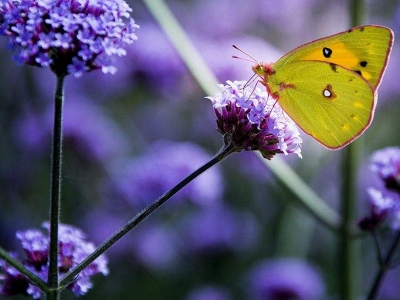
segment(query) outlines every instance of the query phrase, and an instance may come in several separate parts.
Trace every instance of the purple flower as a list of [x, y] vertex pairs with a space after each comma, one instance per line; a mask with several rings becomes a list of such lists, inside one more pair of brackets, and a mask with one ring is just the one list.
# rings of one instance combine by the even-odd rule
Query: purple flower
[[302, 260], [286, 258], [268, 261], [263, 261], [256, 266], [250, 271], [248, 276], [249, 292], [252, 300], [305, 300], [322, 299], [325, 289], [324, 283], [319, 272]]
[[259, 228], [254, 218], [251, 214], [243, 212], [240, 213], [226, 206], [221, 205], [203, 209], [187, 215], [181, 224], [181, 233], [185, 251], [192, 251], [204, 256], [216, 256], [227, 253], [251, 249], [254, 245], [258, 237], [259, 232]]
[[400, 193], [400, 147], [389, 147], [384, 149], [376, 151], [372, 154], [370, 167], [384, 182], [387, 189]]
[[20, 294], [25, 295], [29, 295], [27, 291], [29, 287], [29, 283], [26, 278], [15, 269], [7, 264], [2, 260], [0, 258], [0, 270], [2, 270], [3, 275], [0, 275], [0, 295], [9, 296], [14, 296]]
[[372, 231], [379, 227], [383, 222], [388, 221], [391, 229], [396, 230], [400, 228], [400, 200], [398, 195], [393, 193], [386, 192], [385, 194], [381, 191], [374, 188], [369, 188], [367, 191], [369, 195], [370, 203], [370, 210], [369, 214], [361, 219], [358, 223], [359, 227], [364, 230]]
[[[59, 224], [59, 250], [58, 263], [59, 273], [61, 276], [76, 266], [96, 249], [93, 243], [86, 241], [86, 236], [82, 231], [70, 225]], [[48, 234], [43, 234], [40, 230], [33, 229], [17, 232], [16, 236], [20, 241], [27, 257], [22, 262], [25, 266], [44, 280], [47, 280], [48, 269], [49, 231], [49, 222], [44, 222], [43, 227], [48, 230]], [[4, 274], [2, 277], [3, 282], [0, 286], [0, 294], [5, 295], [14, 295], [19, 294], [32, 295], [36, 300], [43, 296], [41, 291], [37, 287], [33, 285], [21, 274], [16, 270], [0, 260], [0, 265]], [[99, 257], [79, 274], [74, 282], [67, 287], [73, 291], [76, 296], [83, 295], [93, 286], [90, 280], [90, 276], [100, 273], [107, 275], [109, 271], [107, 267], [107, 259], [103, 255]]]
[[185, 298], [185, 300], [228, 300], [232, 299], [232, 297], [229, 292], [225, 288], [214, 286], [206, 286], [204, 287], [198, 288], [190, 292]]
[[153, 224], [142, 227], [133, 233], [133, 242], [130, 247], [133, 252], [135, 257], [141, 265], [152, 270], [161, 270], [165, 271], [170, 270], [175, 270], [174, 266], [177, 264], [179, 256], [178, 246], [179, 242], [178, 236], [173, 229], [161, 224]]
[[9, 46], [15, 53], [15, 58], [18, 63], [44, 67], [50, 66], [57, 75], [64, 75], [72, 73], [78, 78], [85, 72], [101, 68], [104, 73], [114, 73], [114, 69], [110, 67], [115, 55], [122, 56], [126, 54], [123, 48], [126, 44], [132, 44], [137, 38], [134, 32], [138, 26], [129, 15], [132, 10], [124, 0], [53, 0], [45, 1], [5, 0], [0, 3], [0, 34], [9, 37]]
[[[112, 180], [109, 184], [109, 192], [111, 198], [119, 198], [140, 209], [154, 201], [157, 198], [167, 191], [208, 160], [210, 157], [205, 151], [195, 144], [163, 141], [159, 141], [151, 145], [150, 151], [142, 156], [128, 161], [124, 161], [121, 165], [116, 166], [116, 170]], [[201, 175], [178, 193], [171, 201], [171, 203], [181, 203], [187, 200], [198, 205], [205, 206], [218, 203], [222, 195], [223, 187], [223, 180], [218, 168], [213, 168]]]
[[269, 101], [267, 92], [263, 92], [258, 88], [249, 88], [246, 81], [227, 81], [227, 85], [219, 85], [222, 91], [209, 98], [212, 102], [217, 119], [217, 130], [236, 147], [237, 151], [243, 150], [248, 151], [258, 150], [265, 158], [270, 159], [277, 153], [283, 153], [286, 155], [290, 153], [294, 153], [301, 157], [301, 139], [295, 123], [286, 116], [275, 100]]
[[48, 256], [49, 242], [48, 238], [40, 231], [35, 229], [31, 229], [24, 232], [18, 231], [16, 234], [17, 239], [20, 240], [22, 247], [25, 252], [27, 263], [40, 269], [41, 266], [46, 264]]

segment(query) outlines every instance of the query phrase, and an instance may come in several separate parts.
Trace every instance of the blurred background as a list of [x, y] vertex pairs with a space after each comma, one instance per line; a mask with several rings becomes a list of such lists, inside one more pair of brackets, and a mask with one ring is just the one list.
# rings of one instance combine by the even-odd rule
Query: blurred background
[[[94, 278], [94, 287], [85, 297], [90, 299], [259, 299], [267, 289], [275, 291], [276, 299], [337, 299], [337, 238], [333, 232], [319, 223], [294, 201], [294, 197], [253, 153], [243, 152], [233, 155], [195, 180], [108, 251], [110, 274], [106, 277], [99, 275]], [[156, 21], [141, 1], [127, 0], [133, 10], [132, 16], [141, 28], [137, 30], [138, 41], [128, 48], [128, 56], [118, 59], [116, 75], [105, 75], [99, 71], [86, 74], [81, 78], [67, 77], [65, 97], [62, 222], [75, 225], [87, 233], [89, 239], [98, 245], [128, 220], [184, 177], [211, 158], [222, 147], [222, 137], [217, 133], [212, 106], [205, 93], [196, 82]], [[351, 27], [349, 1], [235, 0], [168, 0], [166, 2], [199, 52], [222, 84], [227, 80], [248, 80], [252, 74], [250, 62], [230, 58], [234, 55], [244, 56], [230, 47], [234, 43], [259, 61], [272, 62], [293, 48], [317, 38], [343, 31]], [[5, 47], [5, 37], [0, 40], [0, 124], [0, 245], [7, 250], [20, 251], [20, 246], [15, 239], [15, 231], [38, 227], [48, 218], [49, 178], [54, 79], [50, 70], [16, 65]], [[400, 87], [397, 74], [400, 57], [400, 49], [396, 42], [379, 93], [379, 100], [372, 125], [362, 137], [363, 151], [360, 155], [359, 195], [356, 221], [368, 211], [366, 188], [378, 180], [368, 169], [368, 157], [375, 150], [399, 144]], [[329, 151], [303, 133], [303, 160], [294, 155], [284, 158], [314, 190], [335, 210], [338, 206], [341, 151]], [[400, 31], [400, 2], [371, 0], [367, 2], [368, 17], [365, 23], [389, 26], [397, 35]], [[374, 249], [370, 236], [359, 241], [359, 293], [366, 294], [377, 269]], [[380, 299], [399, 299], [400, 272], [393, 271], [386, 279]], [[61, 299], [74, 299], [72, 293], [65, 291]]]

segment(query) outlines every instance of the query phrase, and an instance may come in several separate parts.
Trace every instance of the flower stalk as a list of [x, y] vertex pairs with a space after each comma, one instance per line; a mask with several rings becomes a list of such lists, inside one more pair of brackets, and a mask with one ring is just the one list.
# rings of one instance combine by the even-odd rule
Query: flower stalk
[[54, 121], [51, 163], [51, 173], [50, 196], [50, 241], [49, 264], [48, 282], [50, 289], [48, 296], [48, 299], [58, 299], [58, 293], [57, 289], [58, 285], [58, 228], [60, 221], [61, 199], [61, 184], [62, 162], [62, 123], [63, 115], [64, 93], [64, 82], [65, 76], [57, 76], [54, 101], [55, 108], [54, 111]]
[[382, 260], [380, 264], [380, 268], [374, 280], [373, 285], [372, 285], [369, 293], [368, 294], [367, 300], [372, 300], [376, 299], [377, 295], [378, 295], [379, 289], [388, 270], [390, 269], [392, 261], [397, 249], [398, 249], [400, 242], [400, 230], [399, 230], [396, 235], [386, 255]]
[[223, 148], [209, 161], [189, 175], [160, 197], [141, 211], [108, 239], [101, 244], [97, 249], [61, 279], [60, 286], [62, 288], [69, 285], [76, 277], [79, 273], [119, 240], [156, 210], [161, 207], [164, 203], [188, 184], [197, 177], [232, 153], [238, 151], [232, 142], [228, 144], [225, 144]]

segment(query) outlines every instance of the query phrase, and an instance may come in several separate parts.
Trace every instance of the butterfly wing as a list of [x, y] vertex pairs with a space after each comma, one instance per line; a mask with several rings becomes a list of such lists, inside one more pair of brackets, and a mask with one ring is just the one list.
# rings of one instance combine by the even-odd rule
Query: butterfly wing
[[277, 69], [273, 76], [268, 77], [268, 85], [273, 86], [280, 86], [279, 90], [277, 90], [278, 102], [286, 113], [308, 134], [330, 149], [340, 149], [354, 140], [368, 127], [372, 120], [376, 101], [374, 89], [367, 80], [350, 70], [337, 65], [324, 62], [312, 61], [295, 61], [283, 65]]
[[373, 25], [366, 25], [353, 28], [347, 31], [316, 40], [301, 46], [291, 51], [285, 55], [274, 64], [274, 69], [278, 70], [287, 64], [298, 61], [322, 61], [336, 64], [351, 70], [359, 74], [370, 83], [375, 91], [378, 87], [387, 64], [394, 40], [393, 33], [389, 28]]

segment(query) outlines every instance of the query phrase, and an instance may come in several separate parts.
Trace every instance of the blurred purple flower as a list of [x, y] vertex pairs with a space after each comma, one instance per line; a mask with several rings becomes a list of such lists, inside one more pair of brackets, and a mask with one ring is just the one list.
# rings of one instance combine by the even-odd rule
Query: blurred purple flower
[[250, 78], [254, 73], [251, 69], [249, 62], [232, 58], [232, 54], [248, 59], [243, 53], [239, 52], [232, 47], [232, 44], [234, 44], [244, 51], [248, 52], [251, 56], [261, 61], [267, 58], [271, 61], [277, 61], [282, 55], [282, 53], [263, 40], [248, 36], [236, 36], [232, 38], [220, 38], [217, 43], [208, 36], [206, 37], [196, 37], [194, 43], [198, 49], [202, 49], [201, 54], [210, 68], [221, 82], [224, 82], [230, 78]]
[[378, 300], [397, 300], [399, 299], [400, 291], [400, 287], [399, 283], [400, 279], [400, 269], [397, 261], [396, 265], [391, 268], [390, 267], [390, 272], [387, 272], [381, 286]]
[[[194, 1], [191, 10], [196, 12], [196, 17], [190, 14], [184, 13], [180, 15], [180, 19], [184, 19], [183, 23], [189, 32], [193, 32], [193, 36], [208, 36], [213, 40], [209, 43], [219, 41], [227, 36], [237, 36], [238, 32], [245, 32], [246, 28], [251, 30], [251, 26], [258, 22], [253, 17], [259, 12], [259, 6], [257, 2], [253, 0], [248, 0], [245, 5], [239, 0], [221, 0], [219, 1], [207, 0], [201, 1]], [[202, 51], [208, 49], [204, 48], [200, 48]], [[183, 6], [182, 11], [187, 8]], [[250, 22], [253, 18], [255, 22]], [[237, 7], [241, 7], [238, 11]], [[234, 19], [231, 15], [235, 15]], [[207, 19], [207, 23], [203, 21]], [[243, 20], [248, 20], [245, 22], [241, 21]], [[218, 58], [220, 55], [216, 55]]]
[[[0, 295], [9, 296], [14, 296], [20, 294], [25, 295], [29, 295], [28, 291], [29, 283], [27, 279], [18, 271], [12, 267], [8, 265], [4, 261], [0, 259], [0, 272], [4, 274], [0, 274]], [[15, 258], [15, 254], [11, 254], [14, 258]]]
[[[128, 145], [125, 138], [120, 130], [112, 120], [97, 106], [82, 98], [76, 97], [74, 101], [68, 101], [65, 105], [63, 124], [63, 132], [65, 148], [71, 148], [81, 155], [86, 161], [98, 163], [108, 163], [111, 158], [126, 153]], [[50, 147], [53, 117], [53, 111], [49, 110], [43, 115], [27, 114], [16, 125], [17, 136], [23, 147], [30, 151], [41, 152], [46, 151]]]
[[251, 269], [248, 275], [248, 279], [250, 299], [257, 300], [306, 300], [321, 299], [325, 291], [325, 286], [322, 278], [318, 271], [304, 261], [297, 259], [286, 258], [274, 260], [263, 261]]
[[[111, 198], [120, 198], [136, 208], [140, 209], [149, 204], [159, 197], [196, 169], [209, 160], [210, 156], [201, 148], [197, 145], [187, 142], [180, 142], [159, 141], [150, 146], [151, 151], [140, 157], [125, 161], [120, 165], [116, 166], [115, 173], [110, 181], [108, 190]], [[172, 203], [182, 202], [188, 200], [194, 204], [203, 206], [212, 205], [219, 202], [223, 191], [223, 182], [222, 177], [218, 168], [214, 167], [198, 177], [173, 197]]]
[[123, 56], [127, 54], [123, 47], [127, 44], [131, 44], [137, 39], [134, 30], [139, 27], [129, 15], [132, 10], [124, 0], [69, 0], [29, 1], [21, 0], [11, 1], [7, 0], [0, 3], [0, 34], [9, 37], [9, 48], [15, 51], [15, 58], [18, 63], [44, 67], [50, 66], [57, 75], [65, 75], [71, 73], [78, 77], [87, 72], [101, 68], [104, 73], [115, 73], [116, 69], [113, 65], [114, 61], [114, 55]]
[[[86, 213], [84, 217], [80, 222], [81, 226], [88, 234], [91, 238], [93, 242], [97, 244], [101, 244], [119, 229], [126, 223], [126, 218], [119, 213], [113, 211], [111, 204], [109, 207], [103, 207], [95, 209], [92, 209]], [[120, 257], [124, 255], [129, 251], [130, 239], [124, 238], [120, 240], [109, 249], [107, 251], [107, 256], [111, 258], [116, 257]]]
[[133, 233], [132, 243], [130, 247], [132, 250], [134, 255], [140, 264], [145, 267], [154, 270], [160, 270], [164, 271], [171, 270], [175, 270], [173, 267], [177, 264], [179, 257], [179, 250], [178, 252], [179, 241], [178, 237], [174, 230], [164, 225], [157, 224], [151, 223], [153, 224], [142, 227]]
[[198, 288], [190, 292], [185, 298], [185, 300], [228, 300], [232, 299], [232, 297], [229, 292], [229, 291], [224, 288], [215, 286], [207, 286], [199, 288]]
[[[59, 251], [58, 262], [59, 272], [61, 276], [76, 266], [96, 249], [93, 243], [86, 241], [86, 236], [82, 231], [70, 225], [59, 224]], [[16, 235], [20, 241], [27, 257], [23, 262], [25, 266], [45, 281], [47, 280], [48, 266], [48, 258], [49, 236], [38, 230], [32, 229], [24, 231], [19, 231]], [[0, 294], [9, 296], [19, 294], [32, 295], [36, 300], [43, 296], [39, 288], [33, 285], [22, 275], [15, 269], [7, 265], [4, 261], [0, 260], [4, 275], [2, 276], [3, 282], [0, 286]], [[106, 276], [109, 272], [107, 265], [107, 260], [105, 256], [101, 255], [78, 275], [76, 280], [67, 287], [74, 292], [75, 296], [85, 295], [92, 286], [91, 276], [100, 273]], [[44, 222], [43, 226], [49, 233], [49, 222]]]
[[213, 97], [208, 97], [212, 102], [217, 119], [217, 129], [228, 141], [233, 143], [238, 151], [251, 151], [258, 150], [265, 158], [270, 159], [276, 154], [281, 153], [287, 154], [294, 153], [301, 157], [301, 140], [298, 129], [293, 121], [291, 121], [284, 113], [275, 100], [268, 101], [268, 92], [263, 92], [258, 88], [249, 88], [246, 81], [227, 81], [227, 85], [219, 85], [223, 92], [215, 94]]
[[171, 44], [163, 31], [157, 26], [150, 23], [141, 25], [141, 30], [147, 33], [141, 37], [141, 43], [136, 47], [130, 51], [128, 51], [128, 59], [132, 59], [132, 70], [153, 88], [160, 88], [166, 91], [176, 91], [176, 87], [180, 85], [180, 89], [188, 86], [180, 84], [187, 76], [187, 68], [174, 48]]
[[220, 205], [199, 210], [188, 215], [182, 220], [180, 228], [183, 246], [183, 250], [197, 253], [206, 256], [210, 256], [239, 251], [245, 251], [251, 249], [257, 241], [259, 233], [259, 228], [255, 219], [250, 213], [242, 212], [237, 212], [226, 206]]
[[370, 167], [384, 182], [386, 188], [395, 192], [400, 193], [400, 147], [388, 147], [377, 151], [372, 154]]
[[400, 229], [400, 200], [398, 195], [393, 193], [389, 194], [387, 191], [385, 194], [381, 191], [374, 188], [370, 188], [366, 191], [368, 191], [370, 202], [370, 210], [369, 214], [361, 219], [358, 223], [359, 227], [364, 230], [372, 231], [376, 229], [380, 226], [383, 222], [388, 221], [390, 227], [394, 230]]

